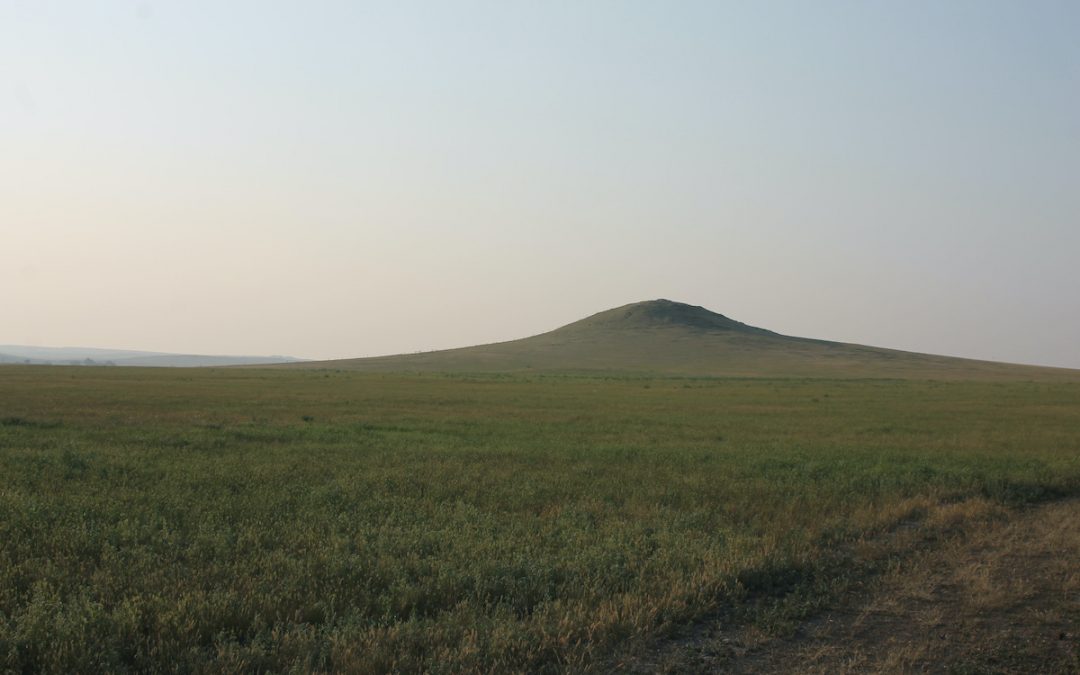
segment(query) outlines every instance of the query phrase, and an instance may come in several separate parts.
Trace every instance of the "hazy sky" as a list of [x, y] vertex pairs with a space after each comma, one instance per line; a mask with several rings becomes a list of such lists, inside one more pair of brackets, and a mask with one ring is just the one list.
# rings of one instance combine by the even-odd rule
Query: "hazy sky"
[[945, 354], [1080, 367], [1080, 2], [1056, 2], [642, 2], [589, 0], [517, 2], [19, 2], [0, 0], [0, 344], [73, 345], [189, 352], [345, 357], [468, 345], [535, 334], [612, 306], [661, 297], [690, 302], [778, 332]]

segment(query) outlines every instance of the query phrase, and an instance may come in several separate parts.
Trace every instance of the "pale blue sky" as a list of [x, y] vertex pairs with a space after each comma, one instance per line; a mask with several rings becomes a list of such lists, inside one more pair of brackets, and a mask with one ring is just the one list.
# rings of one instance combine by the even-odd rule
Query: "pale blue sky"
[[622, 303], [662, 297], [691, 302], [784, 333], [946, 354], [1080, 368], [1080, 3], [1074, 2], [266, 2], [0, 2], [0, 342], [212, 353], [282, 353], [310, 357], [347, 357], [465, 345], [530, 335]]

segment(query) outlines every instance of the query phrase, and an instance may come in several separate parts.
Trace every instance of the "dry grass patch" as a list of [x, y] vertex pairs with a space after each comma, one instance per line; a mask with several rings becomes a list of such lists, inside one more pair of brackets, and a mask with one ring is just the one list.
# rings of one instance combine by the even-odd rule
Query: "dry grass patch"
[[714, 665], [714, 672], [755, 673], [1080, 673], [1080, 501], [1075, 499], [1024, 510], [1003, 521], [994, 505], [966, 504], [940, 510], [927, 518], [927, 523], [958, 524], [966, 513], [984, 521], [982, 525], [923, 551], [891, 569], [870, 594], [849, 605], [807, 621], [793, 637], [761, 642], [759, 634], [749, 655]]

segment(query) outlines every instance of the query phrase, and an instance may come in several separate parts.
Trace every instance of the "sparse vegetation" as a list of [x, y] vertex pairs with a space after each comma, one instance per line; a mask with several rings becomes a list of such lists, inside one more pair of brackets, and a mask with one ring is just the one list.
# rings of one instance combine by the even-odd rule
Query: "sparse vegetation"
[[175, 670], [546, 671], [601, 668], [615, 652], [632, 654], [689, 622], [729, 608], [756, 607], [738, 619], [778, 631], [843, 587], [848, 563], [835, 555], [901, 527], [932, 535], [936, 528], [954, 528], [966, 502], [1003, 508], [1077, 493], [1080, 478], [1080, 385], [1067, 382], [1009, 382], [591, 377], [524, 375], [403, 376], [324, 371], [83, 369], [16, 366], [0, 369], [0, 596], [0, 663], [5, 670], [58, 672]]

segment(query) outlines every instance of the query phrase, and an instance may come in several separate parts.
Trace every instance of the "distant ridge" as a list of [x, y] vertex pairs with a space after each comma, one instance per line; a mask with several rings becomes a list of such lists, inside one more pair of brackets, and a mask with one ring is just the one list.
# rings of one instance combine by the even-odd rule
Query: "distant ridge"
[[704, 308], [664, 299], [634, 303], [607, 310], [536, 336], [506, 342], [423, 353], [290, 364], [281, 367], [334, 368], [376, 372], [439, 372], [474, 373], [523, 372], [548, 373], [668, 375], [737, 377], [793, 377], [951, 379], [1080, 379], [1080, 371], [955, 358], [782, 335], [763, 328], [750, 326]]
[[300, 362], [300, 359], [286, 356], [231, 356], [179, 354], [125, 350], [73, 347], [39, 347], [20, 345], [0, 345], [0, 364], [111, 366], [167, 367], [198, 367], [252, 365], [264, 365]]

